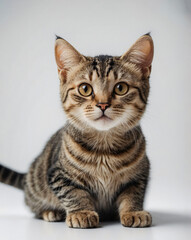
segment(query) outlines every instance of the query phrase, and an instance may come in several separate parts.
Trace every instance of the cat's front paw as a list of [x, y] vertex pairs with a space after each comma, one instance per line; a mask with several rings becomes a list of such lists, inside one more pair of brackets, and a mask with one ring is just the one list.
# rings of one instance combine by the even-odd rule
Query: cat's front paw
[[93, 228], [98, 226], [99, 224], [99, 218], [98, 214], [94, 211], [84, 210], [80, 211], [79, 211], [68, 214], [68, 216], [66, 218], [66, 223], [69, 227], [74, 228]]
[[149, 213], [145, 211], [136, 211], [134, 212], [128, 212], [121, 214], [120, 218], [121, 222], [122, 225], [126, 227], [147, 227], [151, 226], [152, 222], [152, 218], [150, 214], [151, 213]]

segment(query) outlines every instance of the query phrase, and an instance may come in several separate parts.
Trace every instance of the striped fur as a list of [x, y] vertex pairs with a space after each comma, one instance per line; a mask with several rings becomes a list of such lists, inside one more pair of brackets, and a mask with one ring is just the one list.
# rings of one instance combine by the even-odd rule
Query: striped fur
[[2, 182], [9, 185], [17, 188], [23, 190], [24, 188], [24, 184], [25, 174], [22, 174], [14, 171], [8, 168], [1, 165], [0, 166], [0, 182]]
[[[38, 218], [42, 218], [47, 221], [60, 221], [66, 218], [66, 222], [69, 227], [85, 228], [98, 226], [100, 219], [120, 218], [122, 225], [130, 227], [143, 227], [151, 225], [151, 215], [143, 210], [143, 203], [149, 175], [149, 161], [146, 154], [146, 142], [139, 123], [146, 107], [149, 91], [149, 79], [153, 54], [153, 44], [150, 35], [144, 35], [134, 44], [127, 53], [120, 57], [105, 56], [101, 55], [96, 57], [86, 57], [77, 52], [69, 43], [59, 37], [56, 41], [55, 52], [60, 82], [60, 92], [62, 104], [68, 118], [66, 125], [52, 136], [41, 153], [32, 164], [27, 174], [19, 174], [0, 165], [0, 181], [24, 190], [26, 203]], [[128, 85], [128, 91], [122, 96], [117, 95], [114, 91], [116, 84], [122, 82]], [[83, 83], [87, 83], [92, 89], [92, 94], [87, 97], [80, 94], [78, 87]]]

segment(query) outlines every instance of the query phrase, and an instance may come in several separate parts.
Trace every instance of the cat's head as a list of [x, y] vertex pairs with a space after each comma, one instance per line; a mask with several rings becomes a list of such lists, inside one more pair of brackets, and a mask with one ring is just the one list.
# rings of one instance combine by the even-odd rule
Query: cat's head
[[138, 39], [126, 53], [119, 57], [115, 57], [104, 55], [93, 57], [87, 57], [81, 54], [65, 40], [59, 37], [57, 39], [55, 45], [55, 55], [58, 68], [58, 73], [60, 81], [60, 91], [62, 104], [70, 122], [73, 123], [79, 127], [88, 126], [101, 131], [106, 131], [112, 128], [119, 127], [129, 129], [137, 125], [145, 109], [149, 92], [149, 79], [154, 48], [152, 39], [148, 33]]

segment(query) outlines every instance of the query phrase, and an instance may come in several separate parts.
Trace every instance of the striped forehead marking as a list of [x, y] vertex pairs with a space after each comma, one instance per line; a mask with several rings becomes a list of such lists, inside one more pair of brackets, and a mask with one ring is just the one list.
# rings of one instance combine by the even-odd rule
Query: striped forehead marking
[[100, 55], [95, 57], [93, 63], [92, 62], [93, 67], [93, 71], [94, 69], [97, 73], [98, 77], [102, 79], [103, 80], [105, 80], [105, 77], [108, 77], [111, 70], [113, 69], [114, 61], [112, 56], [104, 55]]

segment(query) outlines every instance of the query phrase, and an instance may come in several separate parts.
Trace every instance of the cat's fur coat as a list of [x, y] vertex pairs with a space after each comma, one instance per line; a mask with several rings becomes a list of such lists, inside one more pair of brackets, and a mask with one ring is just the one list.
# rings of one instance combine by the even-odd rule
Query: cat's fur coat
[[60, 83], [60, 92], [62, 104], [68, 120], [65, 126], [52, 136], [41, 153], [31, 165], [27, 174], [20, 174], [0, 165], [0, 181], [24, 190], [26, 203], [34, 213], [38, 217], [48, 221], [60, 221], [66, 218], [66, 222], [69, 227], [84, 228], [95, 227], [99, 225], [99, 219], [118, 217], [123, 225], [129, 227], [143, 227], [150, 226], [152, 221], [150, 214], [143, 210], [143, 202], [149, 174], [149, 163], [145, 150], [146, 146], [144, 137], [139, 122], [145, 110], [149, 92], [149, 79], [153, 54], [153, 41], [148, 33], [137, 40], [133, 46], [121, 57], [102, 56], [88, 57], [83, 56], [64, 39], [57, 37], [55, 48], [55, 53]]

